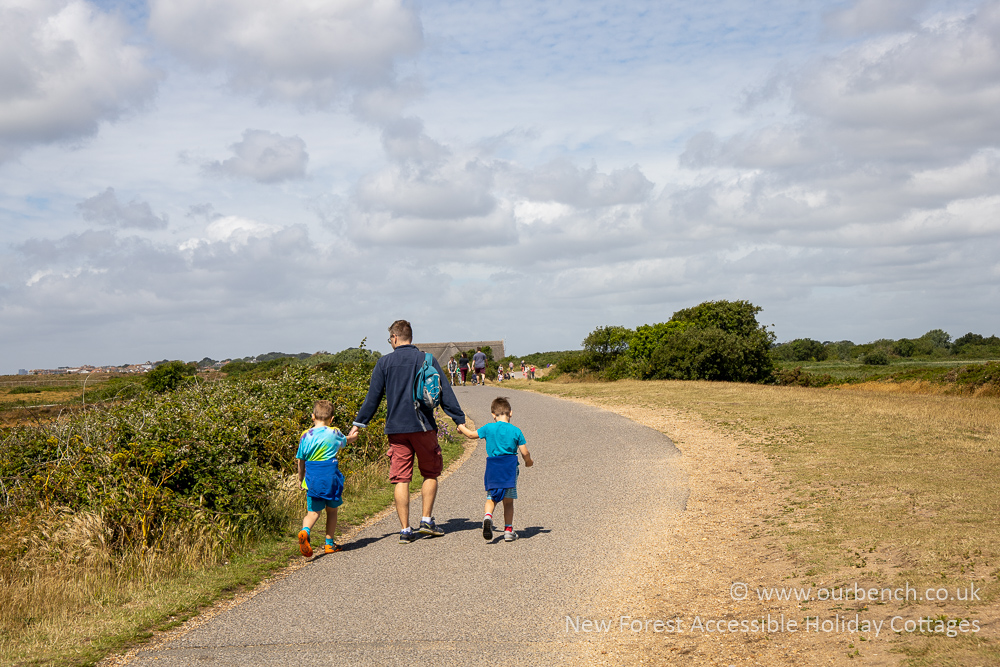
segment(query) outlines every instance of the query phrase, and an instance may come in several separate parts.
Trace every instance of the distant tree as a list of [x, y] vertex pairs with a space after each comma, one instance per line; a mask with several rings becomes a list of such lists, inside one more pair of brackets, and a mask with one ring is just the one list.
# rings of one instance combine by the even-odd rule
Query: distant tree
[[589, 334], [583, 341], [584, 348], [588, 354], [590, 363], [600, 369], [611, 365], [617, 357], [627, 352], [634, 333], [631, 329], [623, 326], [601, 326]]
[[652, 355], [644, 371], [646, 377], [668, 379], [696, 379], [750, 382], [763, 382], [771, 377], [774, 367], [770, 352], [775, 335], [757, 322], [756, 315], [762, 309], [746, 301], [713, 301], [676, 312], [670, 320], [688, 325], [668, 333], [663, 342]]
[[853, 357], [854, 351], [857, 346], [850, 340], [841, 340], [843, 341], [829, 342], [824, 343], [824, 347], [827, 349], [828, 357], [834, 357], [840, 360], [849, 360]]
[[155, 369], [148, 372], [145, 377], [145, 387], [151, 391], [159, 393], [175, 390], [183, 382], [184, 378], [194, 376], [197, 371], [196, 363], [187, 364], [182, 361], [177, 360], [159, 364]]
[[924, 340], [928, 341], [936, 348], [946, 349], [950, 348], [951, 340], [951, 336], [946, 332], [940, 329], [934, 329], [924, 334], [921, 338]]
[[969, 345], [981, 345], [985, 344], [986, 340], [982, 335], [970, 332], [953, 341], [954, 347], [959, 348]]
[[828, 357], [828, 350], [824, 344], [809, 338], [796, 339], [775, 347], [775, 357], [789, 361], [825, 361]]
[[893, 342], [890, 348], [892, 353], [900, 357], [907, 358], [912, 357], [916, 349], [916, 344], [911, 340], [906, 338]]
[[888, 353], [884, 347], [877, 347], [862, 355], [860, 362], [866, 365], [889, 365], [890, 362]]
[[[756, 316], [762, 309], [744, 300], [732, 301], [720, 300], [706, 302], [693, 307], [675, 312], [671, 319], [672, 322], [686, 322], [702, 329], [717, 328], [723, 331], [746, 337], [750, 337], [767, 332], [756, 320]], [[773, 334], [766, 336], [773, 338]]]
[[717, 381], [760, 382], [767, 380], [771, 375], [773, 367], [767, 343], [758, 336], [742, 336], [713, 327], [705, 329], [691, 328], [673, 332], [667, 339], [652, 355], [647, 371], [647, 377], [654, 379], [711, 380]]
[[634, 359], [648, 360], [653, 353], [665, 340], [670, 333], [692, 326], [691, 323], [676, 321], [668, 321], [650, 325], [646, 324], [637, 327], [629, 343], [629, 355]]

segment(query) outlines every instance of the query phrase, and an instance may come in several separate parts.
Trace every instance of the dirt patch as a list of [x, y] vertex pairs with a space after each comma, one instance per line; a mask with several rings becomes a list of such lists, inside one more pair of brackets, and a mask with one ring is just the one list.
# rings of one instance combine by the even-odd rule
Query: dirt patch
[[[905, 638], [890, 629], [892, 617], [901, 628], [906, 621], [943, 616], [941, 607], [894, 602], [873, 604], [851, 599], [854, 580], [863, 588], [866, 584], [848, 569], [807, 582], [806, 564], [787, 551], [774, 528], [774, 514], [790, 500], [767, 457], [752, 448], [746, 435], [721, 431], [694, 413], [657, 406], [616, 405], [609, 399], [573, 399], [610, 410], [669, 435], [683, 454], [679, 464], [689, 474], [690, 496], [685, 513], [647, 515], [643, 535], [603, 589], [609, 630], [600, 630], [588, 660], [596, 664], [745, 665], [899, 665], [904, 658], [899, 652]], [[883, 559], [891, 564], [895, 554], [858, 553], [853, 555], [860, 561]], [[791, 589], [811, 588], [812, 602], [797, 602]], [[785, 587], [791, 600], [766, 599], [771, 590]], [[979, 613], [980, 623], [996, 623]], [[809, 526], [797, 525], [796, 530], [810, 530]], [[814, 600], [825, 593], [827, 601]]]

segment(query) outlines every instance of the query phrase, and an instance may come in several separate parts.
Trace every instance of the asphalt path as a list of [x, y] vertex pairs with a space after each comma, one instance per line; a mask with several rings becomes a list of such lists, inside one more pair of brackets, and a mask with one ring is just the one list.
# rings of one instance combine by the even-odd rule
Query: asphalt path
[[[641, 519], [666, 507], [682, 511], [687, 497], [686, 478], [675, 465], [679, 452], [665, 435], [607, 411], [560, 399], [492, 386], [455, 388], [462, 407], [477, 425], [490, 421], [489, 404], [497, 395], [508, 395], [513, 407], [513, 423], [523, 429], [535, 466], [521, 469], [514, 523], [521, 539], [507, 544], [498, 531], [490, 543], [481, 536], [485, 448], [481, 442], [469, 460], [440, 484], [434, 515], [446, 534], [438, 538], [423, 537], [408, 545], [398, 544], [398, 521], [394, 513], [362, 531], [338, 553], [319, 558], [255, 596], [157, 649], [141, 651], [127, 664], [158, 667], [199, 664], [236, 665], [379, 665], [420, 663], [442, 665], [572, 664], [580, 661], [591, 635], [573, 630], [566, 619], [599, 617], [607, 596], [605, 578], [649, 524]], [[419, 523], [420, 501], [411, 502], [411, 525]], [[497, 522], [502, 525], [502, 510], [497, 507]]]

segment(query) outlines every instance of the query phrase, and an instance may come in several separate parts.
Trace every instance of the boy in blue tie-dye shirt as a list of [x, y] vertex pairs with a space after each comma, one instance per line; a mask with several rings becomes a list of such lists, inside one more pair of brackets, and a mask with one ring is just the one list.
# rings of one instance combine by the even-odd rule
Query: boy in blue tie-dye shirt
[[310, 532], [323, 510], [327, 511], [325, 553], [329, 554], [341, 550], [334, 540], [337, 522], [338, 507], [342, 504], [342, 495], [345, 479], [339, 468], [337, 456], [340, 449], [356, 440], [357, 435], [347, 439], [339, 429], [330, 426], [334, 412], [333, 404], [325, 399], [315, 402], [312, 417], [314, 426], [302, 434], [296, 455], [298, 478], [307, 492], [307, 512], [298, 538], [301, 554], [306, 557], [311, 557]]

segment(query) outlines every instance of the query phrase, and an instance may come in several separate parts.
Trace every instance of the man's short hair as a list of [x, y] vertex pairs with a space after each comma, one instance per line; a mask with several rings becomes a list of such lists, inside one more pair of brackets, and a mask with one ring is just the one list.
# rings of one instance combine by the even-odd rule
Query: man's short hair
[[481, 351], [482, 349], [481, 347], [477, 347], [476, 349], [477, 351]]
[[314, 403], [313, 414], [316, 419], [323, 421], [330, 421], [334, 414], [334, 406], [329, 400], [319, 400]]
[[498, 416], [505, 416], [510, 417], [512, 411], [509, 401], [506, 397], [498, 397], [491, 403], [491, 414]]
[[412, 341], [412, 329], [410, 323], [405, 320], [396, 320], [388, 329], [389, 334], [395, 336], [401, 340]]

